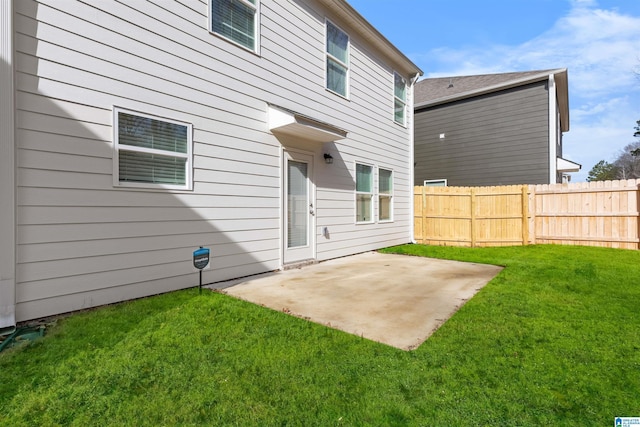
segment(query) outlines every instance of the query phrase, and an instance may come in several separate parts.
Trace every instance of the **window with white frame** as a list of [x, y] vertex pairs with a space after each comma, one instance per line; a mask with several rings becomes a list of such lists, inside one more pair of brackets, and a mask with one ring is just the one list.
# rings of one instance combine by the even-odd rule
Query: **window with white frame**
[[345, 97], [348, 97], [349, 63], [349, 36], [332, 23], [328, 21], [326, 23], [326, 88], [331, 91]]
[[406, 125], [406, 101], [407, 89], [406, 80], [401, 76], [397, 73], [394, 72], [394, 121], [402, 125]]
[[390, 170], [380, 168], [378, 179], [379, 183], [378, 188], [378, 217], [380, 221], [392, 221], [393, 217], [392, 201], [393, 193], [393, 172]]
[[424, 186], [439, 187], [446, 187], [448, 186], [447, 181], [447, 179], [432, 179], [430, 180], [424, 180], [423, 184]]
[[210, 31], [255, 52], [257, 51], [258, 13], [259, 0], [210, 0]]
[[356, 163], [356, 223], [367, 223], [372, 222], [373, 218], [372, 214], [373, 212], [373, 168], [372, 166]]
[[114, 107], [114, 185], [151, 188], [182, 189], [192, 189], [192, 125], [186, 123], [126, 110]]

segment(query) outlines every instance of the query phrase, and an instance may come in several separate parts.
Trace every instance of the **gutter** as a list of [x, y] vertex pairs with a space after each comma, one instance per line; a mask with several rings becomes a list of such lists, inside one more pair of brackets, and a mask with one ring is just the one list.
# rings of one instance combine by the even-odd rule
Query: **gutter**
[[550, 74], [548, 77], [548, 106], [549, 114], [548, 121], [549, 131], [548, 135], [549, 143], [549, 184], [553, 184], [557, 183], [557, 160], [558, 128], [557, 96], [556, 91], [556, 84], [554, 74]]

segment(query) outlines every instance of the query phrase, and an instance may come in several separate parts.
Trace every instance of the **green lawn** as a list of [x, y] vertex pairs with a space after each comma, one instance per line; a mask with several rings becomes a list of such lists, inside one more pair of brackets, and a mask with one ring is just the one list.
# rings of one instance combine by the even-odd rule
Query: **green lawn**
[[407, 245], [384, 251], [502, 265], [507, 267], [414, 352], [406, 352], [212, 292], [183, 291], [116, 305], [60, 319], [39, 342], [0, 353], [0, 426], [98, 425], [139, 426], [185, 425], [400, 426], [613, 426], [614, 416], [640, 416], [640, 252], [564, 246], [542, 246], [468, 249]]

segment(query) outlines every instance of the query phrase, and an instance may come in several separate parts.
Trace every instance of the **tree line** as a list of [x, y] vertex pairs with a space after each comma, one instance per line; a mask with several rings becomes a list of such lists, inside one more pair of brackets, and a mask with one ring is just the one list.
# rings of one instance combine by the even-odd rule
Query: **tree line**
[[[604, 160], [599, 161], [588, 173], [587, 181], [600, 181], [609, 180], [632, 179], [640, 178], [640, 141], [636, 141], [625, 146], [615, 161], [611, 163]], [[637, 120], [634, 129], [634, 137], [640, 138], [640, 120]]]

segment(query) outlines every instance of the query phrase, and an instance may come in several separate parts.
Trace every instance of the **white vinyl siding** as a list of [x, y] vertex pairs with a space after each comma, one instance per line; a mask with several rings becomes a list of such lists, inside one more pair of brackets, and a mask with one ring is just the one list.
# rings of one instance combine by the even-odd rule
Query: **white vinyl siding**
[[406, 80], [401, 76], [397, 73], [394, 73], [394, 121], [399, 124], [406, 125], [406, 115], [407, 93], [407, 89]]
[[356, 164], [356, 223], [369, 223], [373, 221], [373, 167], [368, 165], [360, 164]]
[[344, 97], [348, 97], [349, 75], [349, 37], [346, 33], [327, 20], [326, 25], [326, 88], [331, 91]]
[[210, 26], [210, 31], [221, 36], [250, 50], [256, 52], [257, 46], [259, 22], [258, 9], [258, 0], [209, 0]]
[[381, 221], [393, 221], [393, 171], [381, 168], [380, 167], [378, 178], [379, 185], [378, 186], [378, 219]]
[[[256, 2], [260, 9], [259, 56], [211, 34], [206, 27], [210, 14], [207, 2], [72, 2], [44, 0], [38, 2], [14, 1], [16, 68], [16, 266], [16, 319], [20, 321], [198, 285], [198, 276], [192, 264], [192, 252], [200, 246], [211, 248], [211, 269], [203, 271], [203, 282], [212, 283], [277, 270], [282, 264], [282, 147], [313, 151], [316, 210], [315, 236], [318, 261], [410, 242], [409, 131], [390, 120], [389, 83], [393, 62], [350, 27], [343, 28], [350, 33], [348, 102], [326, 89], [326, 18], [342, 24], [341, 17], [316, 0]], [[193, 125], [192, 191], [137, 188], [113, 188], [113, 105]], [[355, 162], [382, 164], [394, 171], [393, 222], [362, 226], [354, 221]], [[290, 139], [278, 139], [268, 130], [267, 103], [284, 107], [349, 132], [346, 140], [336, 143], [316, 144]], [[325, 152], [333, 154], [334, 164], [326, 165], [322, 159]], [[330, 238], [321, 237], [325, 226]]]
[[176, 189], [191, 189], [192, 175], [192, 125], [121, 109], [116, 107], [114, 111], [114, 184], [118, 186]]

